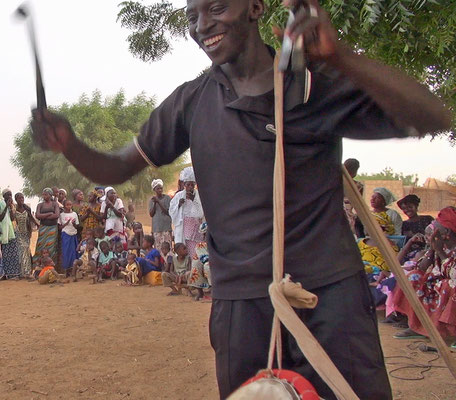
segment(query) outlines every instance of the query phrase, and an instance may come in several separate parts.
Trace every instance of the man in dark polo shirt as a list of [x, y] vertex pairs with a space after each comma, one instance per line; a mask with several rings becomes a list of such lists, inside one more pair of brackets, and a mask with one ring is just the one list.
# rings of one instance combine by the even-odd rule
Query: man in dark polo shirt
[[[211, 342], [216, 354], [216, 368], [221, 398], [225, 398], [244, 381], [266, 366], [273, 310], [266, 291], [272, 279], [272, 184], [275, 136], [267, 126], [274, 123], [273, 80], [273, 51], [262, 42], [258, 30], [258, 20], [264, 12], [263, 0], [188, 0], [187, 12], [191, 36], [207, 54], [214, 64], [209, 72], [179, 87], [153, 112], [135, 142], [116, 154], [104, 154], [89, 148], [75, 137], [67, 121], [49, 112], [35, 112], [32, 124], [35, 137], [43, 146], [62, 153], [80, 172], [94, 181], [113, 184], [125, 181], [148, 165], [158, 166], [170, 163], [189, 147], [209, 229], [208, 238], [213, 286], [213, 300], [210, 325]], [[286, 251], [285, 270], [293, 279], [319, 296], [319, 303], [315, 310], [298, 311], [299, 315], [317, 338], [361, 399], [390, 399], [391, 393], [378, 337], [375, 314], [359, 255], [342, 207], [341, 138], [371, 139], [397, 137], [449, 129], [452, 117], [438, 100], [424, 87], [397, 71], [353, 52], [340, 42], [326, 14], [315, 1], [311, 0], [296, 16], [296, 20], [287, 33], [293, 40], [302, 34], [307, 42], [306, 48], [311, 65], [311, 89], [309, 101], [303, 105], [303, 89], [293, 73], [287, 72], [285, 77]], [[334, 395], [307, 363], [292, 337], [284, 332], [284, 368], [295, 370], [311, 380], [323, 398], [332, 399]]]

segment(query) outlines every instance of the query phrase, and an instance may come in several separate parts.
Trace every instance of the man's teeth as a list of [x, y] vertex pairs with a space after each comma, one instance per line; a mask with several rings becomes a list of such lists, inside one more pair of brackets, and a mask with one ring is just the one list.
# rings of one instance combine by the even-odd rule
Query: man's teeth
[[215, 36], [205, 40], [203, 42], [205, 46], [210, 46], [220, 41], [223, 37], [223, 35], [221, 34], [216, 36]]

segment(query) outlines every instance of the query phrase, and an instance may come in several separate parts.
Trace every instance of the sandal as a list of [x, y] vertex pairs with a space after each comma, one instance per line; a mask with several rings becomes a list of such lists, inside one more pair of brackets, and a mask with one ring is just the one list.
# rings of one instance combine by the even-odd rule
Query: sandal
[[397, 339], [422, 339], [427, 337], [416, 332], [409, 328], [408, 328], [404, 330], [395, 334], [393, 337]]
[[167, 296], [176, 296], [180, 295], [180, 293], [172, 291], [168, 293]]
[[452, 342], [454, 343], [451, 343], [450, 348], [456, 349], [456, 342]]

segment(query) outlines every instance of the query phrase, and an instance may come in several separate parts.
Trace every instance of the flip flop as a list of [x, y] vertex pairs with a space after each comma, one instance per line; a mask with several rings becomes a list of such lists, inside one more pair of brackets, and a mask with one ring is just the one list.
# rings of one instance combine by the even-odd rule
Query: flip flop
[[420, 334], [416, 332], [415, 332], [409, 328], [397, 333], [393, 336], [393, 338], [400, 339], [422, 339], [426, 337], [426, 336]]

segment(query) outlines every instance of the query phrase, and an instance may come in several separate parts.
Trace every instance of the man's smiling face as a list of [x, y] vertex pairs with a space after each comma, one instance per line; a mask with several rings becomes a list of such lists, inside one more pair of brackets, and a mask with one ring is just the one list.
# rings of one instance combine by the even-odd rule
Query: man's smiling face
[[256, 22], [250, 15], [250, 8], [251, 0], [187, 0], [187, 13], [190, 35], [205, 52], [214, 63], [219, 65], [235, 62], [239, 56], [245, 49], [252, 29], [256, 29]]

